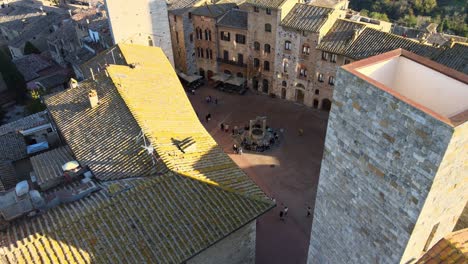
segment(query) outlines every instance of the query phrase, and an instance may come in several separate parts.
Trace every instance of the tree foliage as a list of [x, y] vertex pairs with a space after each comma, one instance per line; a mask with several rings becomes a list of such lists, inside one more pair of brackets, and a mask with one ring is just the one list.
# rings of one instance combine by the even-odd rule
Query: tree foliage
[[25, 100], [27, 92], [26, 85], [25, 81], [22, 75], [17, 69], [15, 65], [11, 60], [9, 56], [2, 51], [0, 51], [0, 71], [7, 86], [9, 90], [14, 92], [17, 101], [22, 102]]
[[425, 21], [424, 17], [427, 16], [431, 22], [440, 24], [438, 31], [468, 37], [468, 16], [467, 11], [468, 5], [468, 1], [464, 0], [351, 0], [350, 7], [355, 10], [361, 10], [362, 15], [372, 17], [378, 19], [385, 20], [385, 16], [380, 14], [385, 14], [388, 19], [393, 22], [397, 22], [411, 27], [420, 26], [417, 22]]

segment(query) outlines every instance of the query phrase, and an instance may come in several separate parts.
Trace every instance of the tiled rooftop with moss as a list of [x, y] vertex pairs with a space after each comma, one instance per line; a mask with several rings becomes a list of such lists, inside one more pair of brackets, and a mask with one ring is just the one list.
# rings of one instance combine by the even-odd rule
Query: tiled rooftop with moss
[[[255, 219], [272, 208], [274, 204], [261, 190], [220, 148], [199, 121], [170, 63], [159, 48], [130, 45], [118, 45], [126, 62], [133, 66], [115, 65], [108, 66], [105, 73], [98, 74], [95, 79], [82, 82], [76, 87], [51, 96], [45, 100], [50, 113], [78, 161], [83, 165], [88, 165], [100, 182], [101, 190], [79, 201], [54, 208], [32, 219], [27, 218], [12, 223], [5, 233], [0, 233], [0, 261], [7, 263], [115, 263], [121, 261], [132, 263], [182, 263]], [[99, 99], [99, 105], [91, 109], [88, 97], [89, 89], [96, 89]], [[141, 147], [148, 141], [154, 148], [154, 159]]]

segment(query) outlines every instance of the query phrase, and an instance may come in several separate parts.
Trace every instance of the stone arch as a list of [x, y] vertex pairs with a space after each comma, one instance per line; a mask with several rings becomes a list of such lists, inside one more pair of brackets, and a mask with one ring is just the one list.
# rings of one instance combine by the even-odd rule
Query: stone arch
[[267, 93], [268, 93], [269, 89], [269, 84], [268, 80], [264, 79], [263, 78], [262, 85], [262, 92]]
[[303, 84], [299, 83], [298, 82], [295, 86], [298, 88], [305, 90], [305, 86]]
[[319, 100], [318, 99], [314, 99], [313, 102], [313, 108], [317, 109], [319, 104]]
[[281, 99], [286, 99], [286, 90], [287, 89], [283, 88], [281, 90]]
[[203, 77], [204, 79], [205, 77], [205, 70], [203, 68], [199, 68], [199, 75]]
[[212, 79], [210, 78], [214, 75], [213, 71], [209, 70], [207, 72], [207, 79], [210, 80]]
[[331, 107], [331, 101], [328, 99], [326, 98], [322, 100], [322, 109], [326, 111], [330, 111]]
[[300, 89], [297, 89], [295, 90], [296, 94], [295, 98], [297, 103], [303, 104], [304, 102], [304, 96], [305, 98], [304, 90]]
[[259, 82], [257, 78], [258, 77], [253, 77], [252, 81], [253, 89], [258, 91], [259, 87]]

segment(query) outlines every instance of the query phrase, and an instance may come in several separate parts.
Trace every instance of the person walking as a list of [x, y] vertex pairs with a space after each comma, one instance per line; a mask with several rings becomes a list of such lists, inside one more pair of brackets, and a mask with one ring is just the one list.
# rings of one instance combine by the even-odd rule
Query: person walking
[[288, 212], [288, 208], [286, 205], [284, 208], [284, 216], [286, 217]]
[[236, 144], [234, 144], [233, 147], [234, 154], [235, 152], [237, 155], [238, 151], [238, 148]]
[[280, 211], [279, 216], [281, 221], [285, 220], [284, 219], [283, 216], [284, 216], [284, 212], [282, 211]]
[[224, 131], [224, 123], [221, 123], [220, 126], [221, 131]]
[[311, 208], [309, 205], [307, 208], [307, 215], [305, 216], [310, 217], [311, 215]]
[[243, 154], [243, 151], [241, 146], [239, 146], [238, 150], [238, 154], [241, 155]]

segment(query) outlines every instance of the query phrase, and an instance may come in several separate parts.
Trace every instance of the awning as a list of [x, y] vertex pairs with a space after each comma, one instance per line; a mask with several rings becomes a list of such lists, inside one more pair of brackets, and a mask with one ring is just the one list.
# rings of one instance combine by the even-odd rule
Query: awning
[[202, 78], [202, 76], [198, 75], [187, 75], [181, 72], [177, 72], [178, 76], [189, 83], [191, 83]]
[[219, 73], [211, 77], [211, 79], [216, 81], [225, 82], [231, 77], [231, 75], [223, 73]]
[[244, 84], [245, 82], [245, 78], [239, 77], [232, 77], [230, 78], [226, 81], [224, 82], [230, 84], [237, 86], [240, 86]]

